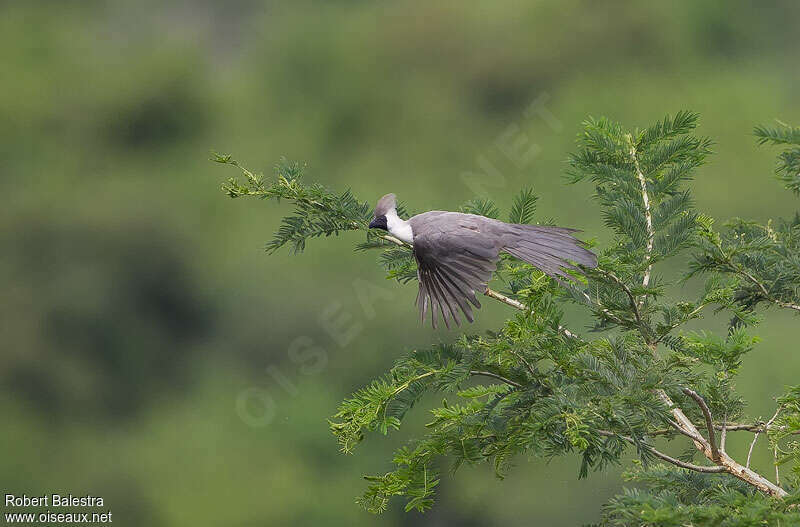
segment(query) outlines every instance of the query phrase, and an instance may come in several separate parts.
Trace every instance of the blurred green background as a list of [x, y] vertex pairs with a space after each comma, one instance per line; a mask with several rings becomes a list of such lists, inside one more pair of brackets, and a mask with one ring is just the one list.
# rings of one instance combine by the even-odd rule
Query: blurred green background
[[[399, 502], [380, 518], [360, 511], [352, 500], [363, 488], [362, 474], [388, 471], [391, 452], [427, 422], [423, 406], [396, 435], [370, 437], [354, 457], [341, 455], [325, 421], [343, 397], [389, 367], [398, 353], [433, 341], [452, 339], [455, 333], [418, 326], [413, 300], [416, 288], [385, 281], [373, 255], [351, 252], [358, 233], [316, 241], [300, 256], [263, 254], [262, 247], [287, 207], [225, 198], [218, 186], [233, 170], [207, 161], [209, 149], [232, 153], [247, 166], [267, 172], [282, 155], [308, 163], [308, 177], [370, 201], [391, 190], [414, 210], [455, 209], [477, 191], [468, 175], [491, 165], [496, 173], [484, 189], [507, 209], [516, 190], [531, 185], [541, 194], [539, 218], [584, 229], [586, 236], [609, 241], [588, 185], [564, 186], [565, 159], [585, 116], [605, 115], [635, 128], [685, 107], [702, 113], [700, 133], [714, 138], [716, 153], [694, 182], [697, 207], [721, 220], [735, 215], [760, 220], [793, 214], [798, 202], [771, 177], [775, 152], [755, 145], [751, 127], [778, 118], [800, 124], [798, 44], [800, 5], [797, 1], [555, 2], [270, 2], [257, 0], [28, 2], [3, 2], [0, 8], [0, 174], [0, 287], [0, 419], [0, 489], [18, 494], [52, 492], [103, 495], [118, 524], [158, 526], [369, 525], [574, 525], [598, 519], [601, 504], [623, 486], [616, 471], [577, 481], [578, 459], [522, 460], [506, 481], [494, 480], [490, 467], [464, 468], [442, 482], [439, 503], [428, 515], [404, 514]], [[773, 312], [759, 331], [764, 340], [747, 361], [739, 385], [755, 417], [769, 411], [772, 396], [798, 379], [797, 319]], [[495, 328], [510, 311], [487, 301], [471, 332]], [[516, 142], [530, 157], [516, 161], [503, 150]], [[299, 363], [293, 351], [313, 349], [315, 360]], [[745, 450], [744, 438], [731, 438], [733, 453]], [[759, 450], [756, 464], [769, 468], [767, 453]], [[374, 309], [359, 294], [381, 297]], [[576, 312], [570, 322], [580, 328], [586, 321]]]

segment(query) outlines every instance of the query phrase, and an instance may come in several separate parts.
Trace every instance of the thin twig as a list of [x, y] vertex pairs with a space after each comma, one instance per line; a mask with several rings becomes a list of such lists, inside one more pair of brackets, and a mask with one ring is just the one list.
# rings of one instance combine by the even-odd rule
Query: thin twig
[[605, 315], [616, 323], [621, 325], [625, 325], [625, 321], [624, 321], [602, 305], [598, 302], [595, 302], [586, 292], [581, 292], [581, 293], [588, 303], [597, 306], [601, 311]]
[[[696, 443], [705, 444], [706, 442], [705, 438], [698, 432], [696, 426], [692, 424], [693, 430], [688, 429], [674, 421], [668, 419], [668, 422], [676, 431], [689, 438]], [[656, 433], [652, 433], [649, 435], [659, 435], [658, 432], [662, 432], [661, 436], [671, 430], [664, 430], [662, 431], [657, 431]]]
[[471, 370], [470, 373], [472, 375], [477, 375], [490, 377], [501, 381], [505, 383], [518, 388], [522, 388], [521, 384], [514, 381], [492, 372], [487, 371]]
[[[779, 466], [777, 462], [777, 442], [773, 449], [773, 457], [775, 465], [776, 481], [776, 485], [780, 486], [780, 481]], [[783, 405], [779, 405], [773, 417], [769, 420], [765, 426], [765, 429], [768, 430], [771, 425], [776, 419], [783, 408]]]
[[708, 433], [708, 440], [711, 450], [713, 462], [719, 461], [720, 453], [716, 443], [715, 430], [712, 417], [709, 409], [706, 403], [702, 397], [694, 391], [688, 388], [682, 388], [683, 393], [694, 399], [700, 408], [704, 416]]
[[[483, 294], [522, 311], [530, 310], [530, 307], [516, 300], [502, 294], [487, 287]], [[559, 326], [558, 330], [563, 333], [567, 337], [580, 340], [578, 336], [563, 326]]]
[[775, 420], [782, 409], [782, 405], [779, 405], [775, 413], [771, 419], [763, 426], [763, 429], [760, 427], [756, 430], [754, 438], [750, 445], [746, 461], [746, 467], [749, 468], [752, 454], [755, 445], [762, 431], [768, 431], [770, 426]]
[[510, 352], [514, 355], [524, 364], [531, 375], [535, 377], [536, 376], [536, 372], [528, 360], [523, 357], [523, 356], [512, 349], [511, 348]]
[[704, 466], [687, 463], [663, 453], [652, 447], [643, 443], [638, 443], [630, 437], [603, 430], [600, 430], [598, 435], [610, 437], [618, 437], [635, 446], [639, 445], [643, 447], [649, 452], [655, 456], [663, 460], [680, 467], [698, 472], [709, 473], [719, 473], [726, 472], [725, 467], [719, 466]]
[[[748, 424], [729, 424], [724, 426], [716, 424], [714, 426], [715, 430], [731, 432], [742, 431], [754, 433], [761, 433], [767, 431], [765, 423]], [[648, 435], [654, 436], [665, 435], [677, 431], [683, 432], [682, 430], [678, 430], [679, 426], [677, 423], [671, 422], [669, 423], [676, 429], [659, 429], [648, 432]], [[788, 432], [788, 435], [800, 435], [800, 430]], [[771, 425], [768, 429], [774, 429]], [[781, 427], [777, 429], [783, 429], [786, 427]]]
[[775, 467], [775, 475], [776, 485], [780, 486], [780, 480], [779, 465], [777, 461], [777, 446], [776, 444], [773, 448], [773, 456]]
[[642, 319], [639, 307], [632, 292], [628, 286], [612, 272], [599, 269], [597, 269], [598, 272], [606, 276], [619, 285], [624, 291], [628, 297], [631, 305], [633, 309], [636, 320], [639, 325], [642, 326]]
[[726, 426], [727, 420], [727, 413], [723, 418], [723, 423], [720, 438], [720, 444], [719, 448], [721, 452], [726, 452], [726, 446], [727, 430]]
[[605, 271], [601, 269], [596, 269], [599, 273], [609, 278], [620, 286], [627, 296], [633, 310], [633, 314], [640, 329], [643, 330], [644, 326], [642, 322], [642, 315], [639, 309], [639, 305], [636, 301], [636, 299], [633, 295], [633, 293], [626, 283], [619, 279], [615, 274], [610, 271]]
[[754, 438], [751, 443], [747, 455], [745, 467], [748, 468], [750, 467], [751, 457], [755, 446], [760, 434], [760, 430], [755, 433]]
[[782, 307], [800, 311], [800, 305], [789, 302], [783, 301], [773, 297], [766, 288], [764, 284], [747, 271], [743, 269], [739, 269], [737, 273], [747, 278], [757, 286], [761, 291], [766, 300]]

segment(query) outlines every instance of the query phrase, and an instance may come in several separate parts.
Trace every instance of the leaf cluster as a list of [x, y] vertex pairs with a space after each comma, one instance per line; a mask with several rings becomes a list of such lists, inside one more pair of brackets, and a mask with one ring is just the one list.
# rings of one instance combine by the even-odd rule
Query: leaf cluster
[[625, 473], [625, 478], [648, 489], [631, 488], [611, 500], [604, 508], [602, 525], [617, 527], [650, 527], [703, 525], [725, 527], [747, 527], [759, 525], [800, 525], [800, 512], [793, 506], [793, 500], [776, 500], [756, 492], [745, 484], [729, 477], [717, 475], [703, 475], [659, 464], [648, 468]]
[[360, 202], [354, 197], [349, 189], [336, 195], [319, 184], [304, 184], [303, 179], [303, 167], [296, 163], [291, 163], [283, 160], [275, 166], [275, 178], [271, 181], [266, 181], [263, 174], [256, 174], [243, 167], [229, 155], [213, 153], [212, 160], [239, 168], [244, 178], [243, 182], [231, 177], [222, 186], [223, 191], [231, 198], [248, 197], [289, 201], [294, 207], [294, 214], [283, 218], [282, 222], [271, 241], [267, 243], [266, 250], [271, 253], [287, 245], [296, 253], [304, 251], [307, 239], [325, 236], [337, 235], [341, 232], [353, 230], [366, 230], [370, 216], [370, 206], [365, 202]]
[[778, 178], [785, 184], [786, 188], [791, 190], [796, 194], [800, 194], [800, 127], [793, 127], [783, 123], [773, 127], [757, 126], [754, 131], [759, 143], [777, 145], [785, 148], [779, 155], [775, 171]]

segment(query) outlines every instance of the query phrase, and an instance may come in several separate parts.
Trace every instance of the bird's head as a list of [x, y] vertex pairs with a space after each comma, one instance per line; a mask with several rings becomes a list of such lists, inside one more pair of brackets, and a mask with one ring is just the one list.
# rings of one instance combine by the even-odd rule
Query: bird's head
[[384, 195], [378, 202], [375, 209], [372, 220], [369, 225], [369, 228], [388, 230], [387, 219], [387, 215], [396, 215], [396, 195], [389, 193], [391, 194]]

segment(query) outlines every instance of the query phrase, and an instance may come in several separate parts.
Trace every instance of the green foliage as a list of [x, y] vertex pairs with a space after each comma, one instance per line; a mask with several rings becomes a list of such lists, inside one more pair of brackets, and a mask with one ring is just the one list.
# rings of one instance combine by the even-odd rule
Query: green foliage
[[[698, 115], [690, 112], [680, 112], [673, 118], [667, 117], [661, 122], [641, 132], [628, 133], [618, 124], [605, 119], [589, 119], [584, 124], [584, 131], [579, 138], [579, 150], [570, 156], [570, 175], [573, 182], [589, 178], [596, 184], [595, 198], [602, 204], [605, 224], [617, 234], [617, 250], [613, 253], [631, 262], [637, 260], [648, 264], [637, 271], [643, 274], [648, 265], [670, 256], [690, 242], [696, 226], [697, 214], [693, 211], [691, 195], [688, 190], [681, 190], [681, 184], [691, 179], [693, 170], [701, 166], [710, 150], [710, 140], [690, 135], [697, 123]], [[655, 234], [651, 236], [642, 199], [643, 185], [648, 194], [653, 227]], [[652, 242], [653, 250], [646, 255], [648, 242]]]
[[521, 190], [521, 192], [516, 196], [508, 218], [508, 223], [523, 224], [527, 224], [532, 222], [535, 214], [538, 197], [531, 188]]
[[782, 123], [777, 127], [757, 126], [754, 131], [760, 144], [771, 144], [785, 147], [784, 151], [779, 155], [776, 167], [776, 173], [779, 179], [785, 183], [787, 189], [791, 190], [796, 194], [800, 194], [800, 127], [794, 127]]
[[499, 218], [500, 212], [495, 204], [491, 200], [483, 198], [474, 198], [464, 204], [459, 208], [460, 212], [479, 215], [491, 218]]
[[[784, 499], [768, 498], [742, 470], [730, 471], [713, 452], [719, 446], [715, 432], [744, 417], [747, 403], [736, 393], [735, 381], [745, 357], [759, 341], [750, 330], [760, 319], [756, 309], [761, 301], [797, 311], [800, 294], [800, 217], [764, 226], [734, 219], [722, 233], [714, 231], [712, 219], [695, 211], [688, 183], [710, 152], [711, 140], [693, 135], [699, 118], [692, 112], [678, 112], [643, 130], [628, 131], [608, 119], [587, 119], [569, 163], [572, 183], [590, 180], [614, 240], [599, 252], [597, 269], [585, 269], [578, 285], [565, 288], [531, 266], [504, 255], [495, 275], [506, 286], [503, 292], [527, 308], [487, 335], [462, 335], [454, 342], [407, 353], [388, 373], [344, 399], [329, 425], [343, 452], [351, 453], [369, 434], [400, 429], [405, 417], [426, 394], [437, 393], [446, 398], [431, 410], [425, 433], [395, 453], [392, 472], [366, 478], [369, 484], [359, 503], [370, 512], [384, 512], [393, 496], [405, 497], [407, 510], [430, 509], [443, 466], [453, 472], [465, 464], [491, 463], [501, 479], [521, 455], [545, 458], [575, 454], [581, 458], [579, 477], [624, 461], [633, 449], [639, 469], [627, 476], [639, 486], [613, 499], [604, 510], [604, 525], [763, 525], [756, 520], [789, 525], [800, 519], [794, 508], [800, 475], [800, 388], [794, 388], [778, 400], [776, 417], [738, 428], [768, 435], [777, 465], [791, 465], [793, 474], [770, 492]], [[295, 215], [285, 219], [269, 249], [289, 244], [299, 251], [311, 237], [365, 229], [370, 210], [347, 192], [339, 195], [316, 185], [301, 184], [298, 166], [283, 163], [272, 185], [244, 169], [245, 185], [230, 179], [224, 188], [228, 195], [288, 199], [295, 205]], [[377, 249], [388, 276], [406, 284], [417, 276], [411, 247], [368, 231], [358, 250]], [[693, 464], [691, 455], [673, 459], [656, 448], [655, 437], [686, 443], [688, 435], [704, 446], [705, 465]], [[594, 316], [593, 333], [578, 335], [564, 326], [562, 305], [573, 302]], [[507, 218], [513, 223], [532, 223], [538, 197], [528, 188], [519, 193]], [[728, 333], [683, 329], [687, 323], [700, 319], [707, 308], [731, 317]], [[693, 254], [684, 277], [669, 279], [660, 273], [663, 263], [690, 248]], [[501, 210], [489, 199], [473, 199], [459, 210], [499, 218]], [[759, 130], [761, 140], [790, 145], [796, 139], [797, 129]], [[682, 280], [701, 274], [707, 278], [697, 298], [679, 298]], [[693, 430], [675, 421], [683, 418], [695, 423]], [[239, 166], [227, 156], [217, 156], [218, 161]]]
[[735, 301], [746, 312], [762, 302], [796, 310], [800, 310], [796, 300], [800, 295], [800, 214], [789, 220], [778, 220], [776, 224], [769, 222], [765, 225], [739, 219], [728, 221], [721, 232], [714, 231], [710, 223], [703, 227], [696, 252], [690, 264], [691, 275], [703, 273], [727, 277], [733, 280], [733, 293]]
[[623, 494], [612, 499], [604, 509], [603, 525], [622, 527], [704, 526], [739, 527], [783, 525], [790, 526], [800, 524], [800, 511], [792, 507], [791, 500], [774, 500], [729, 477], [716, 475], [703, 475], [662, 465], [658, 465], [625, 474], [627, 480], [646, 486], [648, 490], [629, 489]]
[[[795, 489], [800, 489], [800, 385], [788, 389], [786, 393], [778, 399], [779, 411], [773, 427], [769, 429], [770, 439], [776, 454], [776, 464], [781, 465], [788, 465], [792, 467], [792, 484]], [[796, 499], [800, 503], [800, 492]]]

